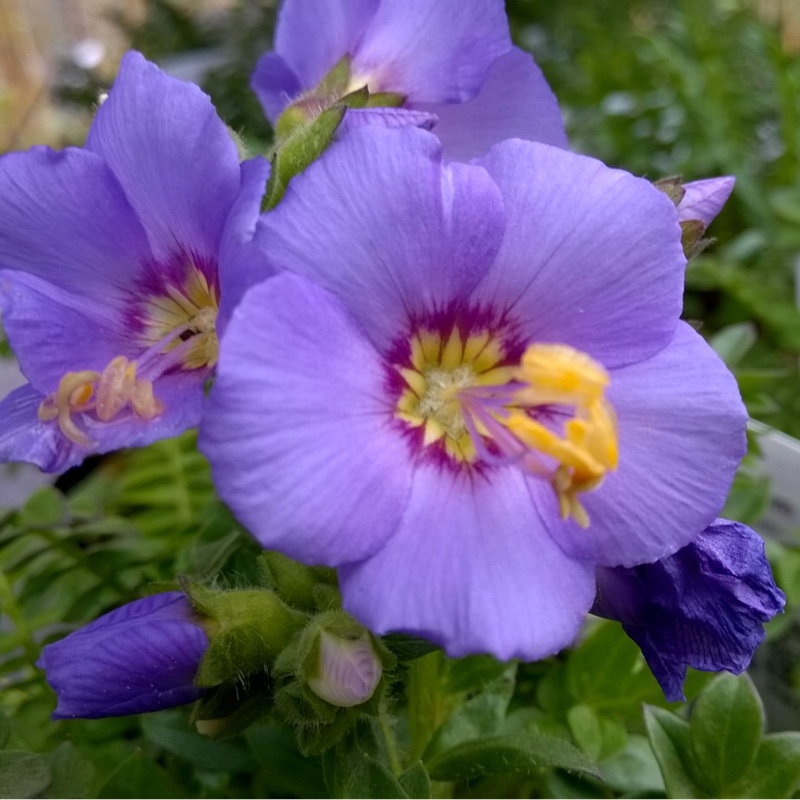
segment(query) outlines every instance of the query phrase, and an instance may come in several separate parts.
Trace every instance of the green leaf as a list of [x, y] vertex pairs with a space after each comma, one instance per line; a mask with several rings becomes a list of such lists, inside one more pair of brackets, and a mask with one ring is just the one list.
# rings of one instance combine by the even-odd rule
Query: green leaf
[[79, 754], [71, 742], [66, 741], [48, 755], [52, 776], [52, 780], [46, 792], [43, 796], [47, 798], [81, 798], [90, 796], [95, 774], [95, 766]]
[[399, 783], [409, 798], [423, 799], [432, 797], [432, 792], [430, 776], [421, 761], [417, 761], [403, 773], [399, 777]]
[[540, 768], [560, 768], [597, 778], [601, 777], [599, 769], [576, 748], [564, 740], [536, 733], [528, 733], [523, 735], [509, 736], [491, 736], [464, 742], [425, 761], [432, 780], [459, 780], [500, 773], [514, 773], [529, 774]]
[[2, 750], [0, 754], [0, 797], [11, 798], [32, 798], [42, 793], [51, 782], [51, 771], [46, 758], [39, 754], [13, 750]]
[[628, 709], [638, 716], [640, 704], [643, 700], [656, 702], [661, 695], [658, 685], [648, 669], [642, 669], [640, 649], [625, 633], [619, 624], [601, 621], [571, 655], [567, 663], [567, 677], [570, 692], [575, 699], [594, 709]]
[[237, 743], [209, 739], [188, 727], [184, 712], [177, 711], [144, 716], [141, 722], [143, 733], [151, 742], [197, 766], [207, 770], [241, 770], [249, 768], [252, 764], [250, 753]]
[[10, 722], [4, 711], [0, 708], [0, 750], [2, 750], [7, 744], [10, 734]]
[[758, 337], [756, 326], [752, 321], [748, 321], [727, 326], [710, 338], [709, 343], [716, 352], [729, 368], [735, 367], [753, 346], [756, 342]]
[[479, 694], [469, 699], [454, 711], [447, 721], [437, 730], [426, 749], [423, 759], [427, 761], [463, 742], [474, 740], [499, 732], [504, 720], [514, 689], [517, 664], [504, 666], [504, 674], [491, 683]]
[[567, 721], [574, 740], [581, 750], [592, 760], [596, 761], [600, 758], [603, 747], [603, 741], [600, 722], [596, 714], [587, 705], [575, 705], [567, 713]]
[[43, 487], [35, 492], [27, 501], [20, 511], [18, 517], [18, 523], [23, 526], [31, 528], [43, 527], [47, 529], [69, 521], [69, 513], [66, 501], [62, 493], [53, 487]]
[[800, 732], [788, 732], [767, 735], [762, 741], [755, 759], [748, 774], [740, 781], [728, 790], [730, 797], [745, 798], [791, 798], [800, 782]]
[[628, 736], [627, 743], [623, 750], [599, 764], [605, 782], [613, 789], [630, 797], [640, 797], [664, 794], [665, 786], [659, 765], [646, 737], [634, 734]]
[[760, 699], [749, 677], [745, 675], [735, 676], [724, 672], [715, 678], [698, 697], [692, 712], [690, 723], [691, 742], [696, 759], [697, 775], [710, 791], [717, 796], [724, 796], [728, 786], [746, 774], [756, 756], [763, 732], [764, 714]]
[[680, 719], [669, 711], [651, 706], [645, 706], [644, 715], [649, 741], [659, 765], [665, 784], [668, 798], [697, 798], [705, 796], [703, 790], [698, 786], [694, 776], [689, 724]]
[[402, 786], [386, 767], [372, 757], [365, 755], [355, 768], [350, 772], [345, 781], [341, 792], [338, 796], [344, 798], [408, 798]]
[[252, 750], [253, 755], [268, 778], [267, 782], [275, 796], [295, 796], [299, 798], [308, 798], [323, 797], [326, 791], [321, 768], [317, 759], [304, 757], [298, 752], [294, 731], [288, 726], [270, 718], [265, 722], [253, 726], [246, 732], [245, 737]]

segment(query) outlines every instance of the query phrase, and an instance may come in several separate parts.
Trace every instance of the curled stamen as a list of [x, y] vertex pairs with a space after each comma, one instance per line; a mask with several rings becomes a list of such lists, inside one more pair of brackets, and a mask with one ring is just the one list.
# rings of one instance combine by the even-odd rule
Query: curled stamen
[[118, 356], [111, 360], [102, 373], [89, 370], [67, 373], [61, 378], [57, 390], [42, 401], [38, 410], [38, 418], [44, 422], [56, 420], [65, 437], [76, 444], [86, 447], [94, 447], [97, 443], [76, 425], [73, 414], [91, 412], [102, 422], [109, 422], [116, 418], [125, 408], [130, 407], [134, 414], [144, 419], [151, 419], [163, 412], [163, 405], [154, 397], [152, 380], [136, 378], [137, 362], [129, 362], [125, 356]]

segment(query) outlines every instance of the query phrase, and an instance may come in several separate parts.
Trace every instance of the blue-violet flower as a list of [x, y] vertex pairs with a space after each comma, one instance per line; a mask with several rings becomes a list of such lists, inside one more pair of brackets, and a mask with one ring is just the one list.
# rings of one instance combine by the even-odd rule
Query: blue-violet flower
[[453, 656], [476, 652], [535, 660], [571, 643], [594, 600], [596, 566], [631, 566], [665, 557], [692, 541], [718, 514], [745, 449], [745, 413], [733, 376], [702, 338], [680, 319], [685, 261], [676, 206], [648, 182], [559, 148], [519, 140], [505, 141], [471, 164], [444, 163], [437, 137], [418, 128], [353, 130], [298, 178], [279, 206], [259, 220], [253, 246], [268, 249], [273, 268], [287, 271], [251, 288], [235, 310], [222, 342], [219, 368], [199, 437], [221, 496], [262, 544], [307, 563], [338, 566], [344, 608], [375, 633], [403, 631], [433, 638]]
[[636, 642], [669, 701], [684, 700], [683, 686], [688, 666], [705, 671], [725, 670], [738, 674], [748, 667], [755, 651], [765, 636], [763, 625], [784, 608], [785, 597], [775, 584], [761, 538], [746, 525], [718, 518], [692, 542], [667, 558], [630, 568], [599, 568], [597, 572], [598, 594], [592, 613], [621, 622], [626, 633]]
[[239, 165], [236, 147], [208, 98], [197, 87], [168, 77], [136, 52], [125, 56], [116, 82], [93, 124], [85, 147], [55, 152], [45, 146], [0, 157], [0, 303], [4, 326], [28, 384], [11, 393], [0, 405], [0, 461], [30, 460], [46, 471], [60, 471], [83, 460], [89, 454], [146, 443], [176, 434], [198, 423], [205, 382], [218, 357], [217, 319], [225, 263], [235, 261], [249, 227], [255, 224], [268, 168], [262, 160]]

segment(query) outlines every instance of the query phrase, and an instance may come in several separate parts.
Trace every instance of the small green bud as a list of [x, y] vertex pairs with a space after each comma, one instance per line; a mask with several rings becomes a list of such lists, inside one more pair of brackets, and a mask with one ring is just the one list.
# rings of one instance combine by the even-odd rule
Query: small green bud
[[382, 664], [373, 646], [370, 634], [366, 630], [356, 639], [340, 637], [322, 630], [319, 635], [319, 640], [316, 652], [311, 655], [317, 663], [306, 670], [306, 682], [310, 689], [322, 699], [336, 706], [347, 708], [362, 704], [371, 698], [380, 681], [383, 669]]

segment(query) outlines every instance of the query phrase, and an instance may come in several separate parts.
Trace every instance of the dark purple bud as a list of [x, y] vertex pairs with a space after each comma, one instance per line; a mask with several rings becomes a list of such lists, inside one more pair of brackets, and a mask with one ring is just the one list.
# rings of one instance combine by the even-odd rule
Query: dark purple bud
[[208, 638], [187, 597], [181, 592], [166, 592], [132, 602], [105, 615], [61, 640], [44, 648], [37, 665], [46, 671], [46, 677], [58, 696], [58, 705], [52, 716], [56, 719], [109, 717], [148, 712], [180, 705], [196, 700], [204, 691], [194, 685], [195, 676], [208, 645]]
[[673, 555], [653, 563], [629, 568], [597, 568], [598, 593], [592, 613], [621, 622], [626, 633], [636, 642], [669, 701], [684, 700], [683, 684], [688, 666], [705, 671], [725, 670], [737, 674], [746, 669], [765, 634], [762, 625], [784, 609], [785, 596], [775, 584], [761, 538], [746, 525], [718, 518], [692, 542]]

